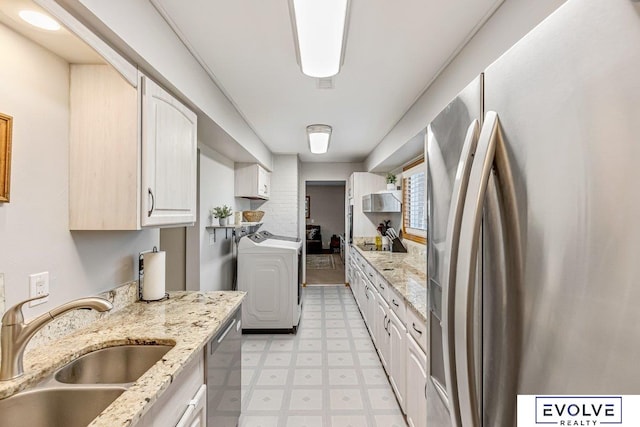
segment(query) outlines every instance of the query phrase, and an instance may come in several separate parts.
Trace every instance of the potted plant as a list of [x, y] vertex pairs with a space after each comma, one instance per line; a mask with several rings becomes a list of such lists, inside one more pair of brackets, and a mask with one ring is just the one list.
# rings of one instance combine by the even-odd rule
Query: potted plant
[[231, 216], [233, 212], [231, 208], [226, 205], [221, 206], [223, 207], [218, 206], [210, 210], [211, 216], [219, 219], [219, 226], [227, 226], [227, 218]]
[[386, 175], [387, 190], [396, 190], [396, 183], [397, 179], [396, 175], [390, 172]]

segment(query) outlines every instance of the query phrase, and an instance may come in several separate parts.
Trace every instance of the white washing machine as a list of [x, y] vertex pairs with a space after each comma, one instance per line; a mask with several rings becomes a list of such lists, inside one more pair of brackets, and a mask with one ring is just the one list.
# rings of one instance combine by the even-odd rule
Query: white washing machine
[[242, 306], [243, 332], [295, 332], [300, 321], [302, 296], [301, 281], [301, 241], [297, 238], [273, 235], [267, 231], [262, 231], [242, 237], [238, 244], [238, 290], [247, 292], [247, 296], [243, 302]]

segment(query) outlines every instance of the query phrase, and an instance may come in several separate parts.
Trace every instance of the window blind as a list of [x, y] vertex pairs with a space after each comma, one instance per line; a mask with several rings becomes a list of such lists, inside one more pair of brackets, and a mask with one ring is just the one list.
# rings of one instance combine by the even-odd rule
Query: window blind
[[404, 213], [406, 227], [422, 230], [426, 230], [425, 201], [425, 172], [420, 172], [407, 177], [405, 184], [406, 186], [404, 203], [407, 208]]

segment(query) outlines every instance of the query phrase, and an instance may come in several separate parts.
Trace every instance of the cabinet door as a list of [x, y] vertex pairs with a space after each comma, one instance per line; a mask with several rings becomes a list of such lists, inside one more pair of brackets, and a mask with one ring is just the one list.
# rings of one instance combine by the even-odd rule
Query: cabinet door
[[366, 318], [365, 320], [371, 334], [374, 345], [376, 345], [376, 339], [374, 329], [374, 317], [376, 310], [376, 295], [374, 287], [371, 284], [365, 277], [363, 273], [363, 282], [365, 286], [365, 304]]
[[390, 343], [389, 366], [389, 373], [390, 381], [403, 411], [405, 411], [406, 381], [406, 329], [392, 310], [389, 310], [389, 315], [390, 321], [388, 326]]
[[176, 427], [206, 427], [206, 405], [207, 401], [206, 390], [206, 385], [202, 385], [194, 397], [189, 403], [186, 411], [176, 425]]
[[142, 78], [142, 163], [141, 226], [151, 226], [190, 223], [195, 222], [197, 165], [197, 116], [162, 88], [147, 78]]
[[427, 404], [426, 397], [426, 383], [427, 379], [426, 370], [426, 356], [413, 338], [408, 337], [407, 342], [407, 357], [406, 408], [407, 421], [410, 427], [423, 427], [427, 425], [426, 416], [426, 408]]
[[268, 199], [270, 195], [270, 182], [271, 174], [259, 165], [256, 165], [258, 169], [258, 185], [257, 192], [259, 196], [263, 197]]
[[374, 321], [374, 333], [376, 338], [377, 348], [384, 369], [389, 372], [388, 362], [390, 349], [390, 341], [387, 326], [388, 325], [389, 307], [382, 295], [376, 292], [376, 299]]

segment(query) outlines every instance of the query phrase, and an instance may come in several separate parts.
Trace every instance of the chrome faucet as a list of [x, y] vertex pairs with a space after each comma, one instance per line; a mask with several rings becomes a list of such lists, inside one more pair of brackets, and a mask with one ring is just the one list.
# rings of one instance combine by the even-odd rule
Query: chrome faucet
[[29, 302], [49, 296], [46, 294], [20, 302], [7, 310], [2, 318], [1, 337], [1, 352], [0, 381], [4, 381], [14, 379], [24, 374], [23, 355], [26, 346], [35, 333], [48, 323], [62, 314], [75, 309], [94, 309], [100, 312], [110, 311], [114, 307], [109, 301], [98, 297], [90, 297], [73, 300], [37, 317], [28, 323], [25, 324], [21, 306]]

